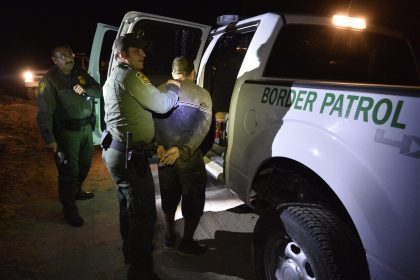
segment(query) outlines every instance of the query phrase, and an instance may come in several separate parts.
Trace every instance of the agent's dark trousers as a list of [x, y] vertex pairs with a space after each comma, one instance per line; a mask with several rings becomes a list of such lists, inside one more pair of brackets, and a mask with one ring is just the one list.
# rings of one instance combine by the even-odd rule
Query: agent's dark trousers
[[63, 163], [57, 165], [59, 175], [58, 179], [59, 187], [59, 199], [63, 206], [63, 215], [70, 217], [78, 214], [78, 211], [75, 198], [77, 193], [81, 191], [81, 186], [88, 174], [92, 161], [93, 149], [92, 130], [90, 125], [86, 125], [79, 131], [73, 131], [62, 129], [58, 143], [58, 152], [64, 153], [65, 157]]
[[150, 166], [147, 166], [147, 173], [145, 177], [139, 177], [137, 172], [134, 167], [130, 167], [127, 171], [125, 168], [125, 153], [120, 152], [109, 147], [103, 154], [103, 159], [117, 187], [117, 196], [119, 201], [120, 211], [120, 230], [123, 241], [123, 252], [127, 261], [133, 265], [139, 267], [143, 270], [148, 270], [153, 269], [153, 260], [151, 254], [153, 247], [154, 230], [156, 219], [156, 209], [154, 184]]

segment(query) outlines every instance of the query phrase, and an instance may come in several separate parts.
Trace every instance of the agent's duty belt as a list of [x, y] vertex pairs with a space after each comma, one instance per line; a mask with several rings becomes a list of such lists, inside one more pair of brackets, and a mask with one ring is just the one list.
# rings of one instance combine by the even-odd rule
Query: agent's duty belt
[[112, 139], [112, 140], [109, 147], [116, 150], [121, 152], [125, 152], [126, 150], [126, 143], [117, 141], [117, 140]]
[[76, 131], [81, 130], [84, 126], [89, 125], [91, 125], [93, 120], [94, 116], [89, 116], [83, 119], [71, 119], [63, 120], [62, 123], [62, 127], [67, 130], [71, 130]]
[[[156, 152], [157, 145], [154, 143], [145, 144], [143, 143], [135, 143], [130, 146], [130, 150], [146, 151], [154, 153]], [[120, 142], [116, 140], [112, 139], [112, 140], [109, 147], [116, 150], [121, 152], [125, 152], [126, 150], [126, 143], [124, 142]]]
[[[112, 138], [111, 134], [107, 131], [102, 132], [101, 142], [102, 148], [107, 149], [107, 148], [111, 148], [121, 152], [126, 152], [126, 144], [125, 142], [121, 142]], [[156, 152], [157, 144], [155, 143], [147, 143], [137, 142], [139, 143], [134, 143], [128, 148], [131, 150], [146, 151], [154, 153]]]

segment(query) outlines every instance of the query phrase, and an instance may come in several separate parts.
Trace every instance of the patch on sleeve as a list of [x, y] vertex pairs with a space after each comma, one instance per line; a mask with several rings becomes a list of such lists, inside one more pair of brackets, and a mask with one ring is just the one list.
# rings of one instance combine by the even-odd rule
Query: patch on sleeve
[[151, 84], [150, 80], [142, 73], [141, 72], [137, 72], [136, 75], [136, 76], [142, 83], [146, 85]]
[[41, 81], [39, 84], [39, 91], [42, 95], [44, 92], [46, 87], [46, 83], [45, 81]]
[[84, 76], [79, 76], [77, 77], [80, 85], [85, 85], [86, 84], [86, 80], [82, 77]]

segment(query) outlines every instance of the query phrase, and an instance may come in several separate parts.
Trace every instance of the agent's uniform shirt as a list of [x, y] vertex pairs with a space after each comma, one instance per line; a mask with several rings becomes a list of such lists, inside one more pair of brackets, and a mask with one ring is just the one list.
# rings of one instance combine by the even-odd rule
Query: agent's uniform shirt
[[164, 113], [168, 111], [178, 103], [178, 95], [176, 91], [170, 90], [163, 94], [155, 87], [151, 84], [148, 78], [141, 72], [124, 63], [120, 63], [113, 68], [111, 73], [104, 85], [105, 119], [107, 129], [112, 135], [115, 140], [122, 142], [126, 142], [126, 132], [132, 132], [132, 143], [140, 142], [149, 143], [153, 141], [155, 137], [155, 130], [151, 111], [160, 113]]
[[[53, 130], [53, 120], [62, 121], [73, 119], [79, 120], [89, 117], [93, 112], [92, 108], [93, 104], [89, 97], [93, 97], [98, 98], [102, 96], [102, 90], [97, 82], [81, 67], [75, 65], [69, 75], [64, 74], [58, 66], [52, 67], [39, 82], [38, 89], [38, 96], [39, 110], [37, 118], [41, 133], [46, 143], [48, 144], [56, 141]], [[87, 94], [80, 95], [73, 91], [73, 85], [79, 84], [87, 90]]]
[[199, 147], [209, 131], [212, 119], [212, 103], [210, 95], [208, 91], [188, 80], [183, 80], [181, 86], [179, 96], [179, 106], [166, 114], [155, 116], [155, 121], [157, 133], [157, 142], [167, 148], [173, 146], [177, 146], [180, 151], [180, 157], [184, 160], [188, 160]]

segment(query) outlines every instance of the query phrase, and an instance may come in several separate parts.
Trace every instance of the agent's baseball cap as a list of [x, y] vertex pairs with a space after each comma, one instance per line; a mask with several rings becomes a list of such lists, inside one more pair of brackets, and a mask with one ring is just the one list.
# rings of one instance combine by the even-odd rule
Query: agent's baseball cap
[[140, 48], [144, 51], [146, 52], [150, 50], [151, 48], [152, 43], [151, 42], [144, 39], [141, 33], [128, 33], [126, 34], [118, 37], [114, 42], [113, 48], [113, 52], [116, 54], [120, 51], [127, 51], [129, 47]]

